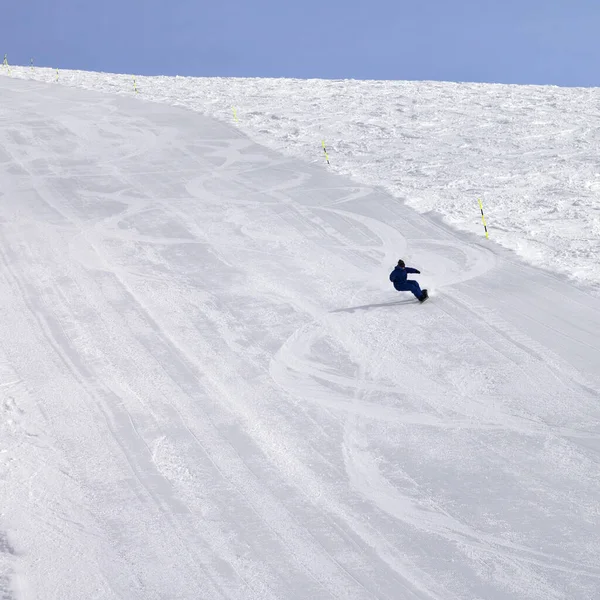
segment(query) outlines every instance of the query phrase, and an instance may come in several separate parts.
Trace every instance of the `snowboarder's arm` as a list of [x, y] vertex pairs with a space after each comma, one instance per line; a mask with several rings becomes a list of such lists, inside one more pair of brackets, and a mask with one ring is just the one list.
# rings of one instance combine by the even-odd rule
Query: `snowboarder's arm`
[[420, 274], [420, 271], [416, 269], [408, 267], [406, 267], [405, 270], [408, 273], [413, 273]]

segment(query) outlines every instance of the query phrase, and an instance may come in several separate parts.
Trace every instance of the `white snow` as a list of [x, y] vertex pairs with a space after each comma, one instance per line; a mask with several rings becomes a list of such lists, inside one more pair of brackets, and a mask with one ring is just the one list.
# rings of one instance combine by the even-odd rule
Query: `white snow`
[[[600, 129], [600, 89], [429, 82], [155, 77], [135, 77], [139, 97], [188, 108], [230, 123], [234, 123], [252, 139], [286, 155], [324, 163], [321, 141], [325, 140], [333, 170], [366, 185], [381, 187], [420, 212], [435, 211], [456, 228], [484, 235], [477, 198], [482, 198], [492, 239], [537, 266], [589, 283], [600, 284]], [[133, 76], [60, 70], [58, 84], [135, 95]], [[11, 67], [11, 76], [36, 79], [56, 83], [56, 69]]]
[[[492, 238], [527, 253], [544, 232], [558, 237], [536, 255], [541, 265], [571, 252], [586, 223], [593, 224], [593, 184], [575, 207], [567, 189], [581, 190], [593, 174], [592, 91], [425, 84], [139, 79], [140, 99], [24, 80], [31, 73], [15, 67], [0, 83], [0, 592], [2, 600], [169, 599], [591, 600], [600, 597], [600, 299], [587, 285], [597, 282], [598, 267], [590, 261], [597, 242], [590, 238], [570, 260], [585, 286], [528, 265], [482, 235], [476, 198], [483, 188]], [[424, 306], [391, 288], [387, 275], [400, 256], [423, 272], [417, 279], [433, 293]], [[122, 92], [131, 78], [64, 72], [62, 82]], [[239, 126], [169, 105], [178, 94], [179, 102], [225, 119], [235, 99]], [[460, 233], [410, 205], [451, 215], [473, 233]], [[577, 227], [539, 215], [566, 202]], [[386, 186], [409, 199], [409, 205], [363, 182], [378, 183], [382, 172]], [[397, 120], [375, 135], [384, 108]], [[531, 125], [546, 108], [553, 126]], [[288, 156], [252, 142], [243, 132], [285, 151]], [[320, 138], [327, 141], [333, 168], [325, 166]], [[321, 94], [310, 113], [310, 86]]]

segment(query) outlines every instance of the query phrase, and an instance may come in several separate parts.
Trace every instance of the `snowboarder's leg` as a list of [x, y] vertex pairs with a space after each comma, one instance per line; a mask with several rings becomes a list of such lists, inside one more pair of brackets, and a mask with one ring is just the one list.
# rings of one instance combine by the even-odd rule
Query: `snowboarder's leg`
[[418, 300], [420, 300], [422, 296], [422, 291], [420, 287], [418, 282], [414, 280], [407, 280], [406, 283], [409, 287], [409, 291], [411, 291], [415, 296]]
[[401, 291], [409, 291], [413, 293], [417, 299], [420, 299], [422, 295], [421, 289], [417, 281], [413, 280], [408, 280], [398, 285], [394, 286], [396, 290]]

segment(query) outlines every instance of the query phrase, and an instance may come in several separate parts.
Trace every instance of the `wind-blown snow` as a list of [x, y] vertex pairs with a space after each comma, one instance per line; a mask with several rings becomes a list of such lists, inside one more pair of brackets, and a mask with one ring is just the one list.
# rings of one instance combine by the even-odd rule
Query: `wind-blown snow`
[[[600, 305], [597, 295], [517, 260], [514, 254], [475, 235], [459, 233], [386, 193], [251, 142], [238, 127], [172, 106], [38, 82], [0, 78], [0, 599], [5, 600], [218, 600], [596, 600], [600, 595]], [[420, 269], [432, 299], [423, 305], [391, 288], [387, 275], [400, 256]], [[448, 189], [443, 176], [425, 173], [421, 155], [420, 191]], [[277, 104], [298, 105], [301, 101], [283, 93]], [[239, 106], [240, 120], [252, 118]]]
[[[555, 87], [424, 82], [348, 81], [158, 77], [136, 77], [140, 97], [189, 108], [232, 123], [235, 106], [240, 129], [260, 143], [285, 154], [324, 163], [321, 141], [326, 141], [331, 160], [331, 170], [351, 176], [360, 183], [382, 187], [420, 212], [435, 211], [454, 227], [484, 235], [477, 198], [483, 199], [492, 239], [537, 266], [595, 284], [600, 283], [600, 96], [599, 89], [571, 89]], [[60, 70], [59, 83], [134, 95], [132, 76]], [[56, 81], [55, 70], [11, 67], [12, 76]]]

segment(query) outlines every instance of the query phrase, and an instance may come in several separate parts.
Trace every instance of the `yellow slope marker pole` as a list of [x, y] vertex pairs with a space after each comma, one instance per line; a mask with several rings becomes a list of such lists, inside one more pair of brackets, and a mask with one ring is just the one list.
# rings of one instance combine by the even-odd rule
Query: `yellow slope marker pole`
[[30, 68], [33, 73], [34, 67], [34, 58], [31, 58], [30, 63]]
[[134, 90], [136, 94], [140, 92], [139, 91], [137, 87], [136, 80], [135, 76], [133, 74], [132, 76], [133, 80], [133, 84]]
[[330, 163], [328, 154], [326, 148], [324, 140], [322, 140], [322, 145], [326, 160], [327, 164], [329, 165]]
[[238, 123], [239, 121], [237, 116], [237, 112], [235, 107], [233, 106], [232, 105], [232, 109], [235, 122]]
[[481, 212], [482, 221], [484, 226], [486, 239], [489, 239], [488, 231], [483, 209], [483, 207], [481, 199], [478, 199], [479, 204]]

